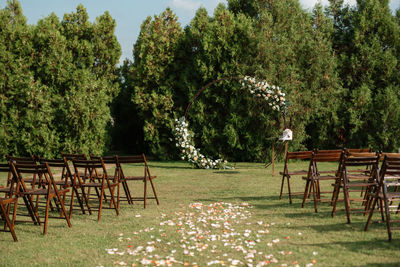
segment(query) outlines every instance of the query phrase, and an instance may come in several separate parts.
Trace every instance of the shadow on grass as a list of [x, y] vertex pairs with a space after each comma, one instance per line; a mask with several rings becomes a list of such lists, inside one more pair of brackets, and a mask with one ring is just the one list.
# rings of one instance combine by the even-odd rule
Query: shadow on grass
[[194, 170], [196, 169], [190, 166], [172, 166], [160, 165], [151, 163], [150, 165], [149, 163], [149, 167], [151, 168], [155, 168], [170, 169], [187, 169]]
[[239, 171], [227, 170], [223, 170], [219, 171], [215, 171], [212, 173], [217, 174], [237, 174], [241, 173]]
[[[400, 239], [394, 240], [390, 242], [385, 238], [388, 236], [383, 233], [381, 239], [358, 241], [340, 241], [334, 242], [336, 241], [322, 242], [319, 243], [317, 242], [310, 244], [297, 244], [305, 247], [309, 246], [316, 247], [325, 247], [329, 248], [333, 245], [337, 245], [341, 247], [345, 250], [352, 251], [358, 253], [365, 253], [365, 251], [378, 250], [384, 253], [391, 251], [400, 251]], [[395, 258], [392, 262], [387, 265], [385, 265], [378, 263], [373, 263], [369, 262], [364, 264], [361, 262], [355, 266], [400, 266], [400, 258]], [[362, 258], [359, 259], [362, 261]]]

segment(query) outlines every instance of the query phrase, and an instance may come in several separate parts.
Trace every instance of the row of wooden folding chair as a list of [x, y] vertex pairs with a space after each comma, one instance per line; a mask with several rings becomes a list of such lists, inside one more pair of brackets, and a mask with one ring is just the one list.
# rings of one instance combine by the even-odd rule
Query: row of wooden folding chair
[[[130, 156], [117, 156], [119, 155], [112, 156], [102, 157], [103, 159], [105, 164], [114, 165], [115, 167], [114, 172], [114, 176], [109, 176], [112, 181], [120, 183], [122, 187], [124, 192], [124, 196], [120, 196], [120, 189], [121, 188], [117, 187], [117, 192], [118, 198], [117, 205], [119, 206], [119, 201], [126, 201], [130, 204], [132, 204], [136, 201], [143, 201], [144, 208], [147, 208], [147, 199], [155, 199], [158, 206], [159, 205], [159, 201], [153, 180], [157, 177], [150, 174], [150, 169], [144, 154], [140, 155]], [[123, 166], [128, 164], [143, 164], [144, 170], [142, 175], [130, 175], [124, 172], [124, 168]], [[128, 183], [132, 181], [139, 181], [143, 182], [143, 196], [136, 196], [132, 193]], [[148, 196], [148, 184], [149, 182], [154, 196]], [[100, 159], [101, 157], [91, 154], [90, 157], [92, 159]], [[69, 157], [74, 158], [74, 155], [68, 155]], [[82, 158], [82, 154], [80, 157]]]
[[[18, 198], [23, 198], [28, 214], [33, 223], [41, 225], [41, 222], [38, 211], [38, 206], [35, 206], [33, 202], [33, 196], [44, 197], [46, 201], [46, 204], [43, 217], [44, 217], [44, 223], [43, 234], [47, 234], [48, 218], [58, 218], [65, 219], [69, 227], [71, 227], [70, 221], [67, 215], [66, 210], [61, 195], [69, 191], [68, 189], [58, 190], [53, 177], [52, 173], [48, 164], [17, 163], [16, 161], [12, 162], [11, 161], [6, 164], [1, 164], [0, 171], [8, 173], [9, 180], [8, 178], [9, 187], [3, 188], [2, 192], [5, 193], [5, 198], [1, 198], [1, 214], [6, 225], [5, 229], [9, 228], [15, 241], [17, 241], [14, 229], [16, 219], [18, 202]], [[55, 199], [61, 213], [60, 217], [49, 216], [50, 200]], [[24, 176], [29, 176], [37, 176], [40, 186], [33, 188], [25, 183]], [[9, 220], [10, 204], [14, 204], [14, 209], [12, 221]]]
[[[366, 210], [369, 214], [365, 227], [365, 231], [368, 231], [374, 213], [377, 208], [380, 209], [382, 221], [386, 222], [386, 226], [388, 235], [388, 240], [392, 241], [392, 230], [400, 230], [400, 220], [399, 216], [400, 212], [400, 194], [399, 190], [400, 184], [400, 153], [386, 153], [383, 157], [383, 162], [379, 172], [378, 180], [378, 184], [369, 194], [370, 199], [366, 206]], [[391, 213], [397, 215], [397, 219], [393, 219]], [[394, 223], [398, 226], [393, 226]]]
[[[311, 177], [312, 173], [310, 167], [314, 166], [311, 162], [313, 154], [341, 154], [342, 149], [327, 150], [321, 150], [315, 149], [311, 151], [307, 151], [287, 152], [286, 154], [283, 171], [279, 173], [283, 176], [282, 177], [280, 195], [281, 200], [284, 193], [284, 186], [286, 180], [289, 199], [290, 204], [292, 204], [292, 197], [299, 195], [303, 196], [303, 201], [305, 195], [304, 191], [296, 192], [292, 192], [290, 182], [290, 178], [298, 177]], [[303, 160], [310, 161], [309, 165], [308, 170], [289, 170], [289, 163], [295, 160]], [[352, 152], [370, 152], [372, 149], [347, 149], [347, 151]], [[318, 170], [318, 175], [323, 174], [333, 174], [337, 171], [336, 167], [334, 170], [322, 171]], [[338, 162], [337, 156], [333, 156], [333, 162]], [[313, 185], [310, 181], [308, 185]], [[314, 169], [316, 172], [317, 170], [315, 167]], [[307, 182], [307, 178], [303, 178], [306, 180]]]

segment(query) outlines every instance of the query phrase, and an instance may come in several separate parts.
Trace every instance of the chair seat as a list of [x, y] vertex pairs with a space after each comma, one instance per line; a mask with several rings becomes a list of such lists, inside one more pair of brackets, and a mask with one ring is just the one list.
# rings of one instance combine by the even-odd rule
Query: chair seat
[[[126, 181], [131, 180], [144, 180], [144, 177], [142, 176], [126, 176], [122, 179], [124, 180], [128, 180]], [[158, 176], [150, 176], [151, 179], [154, 179]]]
[[[23, 194], [32, 195], [47, 195], [48, 191], [48, 189], [30, 189], [32, 190], [28, 190]], [[59, 194], [63, 194], [69, 192], [69, 189], [65, 188], [67, 189], [58, 190]], [[50, 190], [50, 195], [55, 195], [56, 193], [54, 189]]]
[[348, 187], [362, 187], [375, 185], [374, 186], [379, 185], [376, 183], [352, 183], [345, 185]]
[[6, 193], [10, 192], [10, 189], [12, 188], [8, 187], [0, 187], [0, 192], [5, 192]]
[[67, 181], [67, 182], [64, 180], [57, 180], [55, 181], [54, 181], [56, 185], [64, 185], [71, 186], [72, 182], [71, 184], [71, 181]]
[[[395, 200], [393, 199], [399, 200], [400, 198], [400, 192], [387, 192], [386, 195], [388, 200]], [[384, 197], [382, 192], [380, 192], [379, 195], [380, 198], [383, 198]]]
[[[286, 173], [290, 176], [291, 175], [303, 175], [308, 173], [308, 171], [304, 170], [300, 170], [298, 171], [294, 171]], [[280, 175], [286, 174], [283, 172], [279, 172]]]
[[[80, 185], [83, 187], [94, 187], [101, 188], [102, 184], [100, 183], [95, 183], [91, 182], [93, 183], [87, 183]], [[110, 183], [110, 186], [113, 187], [119, 185], [116, 183]], [[106, 184], [104, 184], [104, 188], [108, 188], [108, 185]]]
[[14, 203], [18, 201], [18, 198], [0, 198], [0, 203], [4, 205], [11, 204], [9, 203]]

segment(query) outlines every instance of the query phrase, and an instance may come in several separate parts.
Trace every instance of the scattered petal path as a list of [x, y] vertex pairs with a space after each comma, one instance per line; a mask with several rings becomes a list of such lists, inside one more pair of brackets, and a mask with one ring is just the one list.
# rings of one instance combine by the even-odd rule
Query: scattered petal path
[[[159, 225], [138, 230], [128, 234], [120, 233], [118, 240], [121, 246], [117, 248], [107, 248], [106, 253], [113, 256], [113, 265], [130, 266], [198, 266], [200, 260], [204, 266], [204, 258], [207, 266], [263, 266], [272, 264], [276, 266], [300, 266], [297, 261], [285, 262], [285, 255], [293, 255], [292, 251], [280, 251], [274, 254], [265, 253], [265, 247], [274, 247], [276, 252], [282, 242], [289, 242], [290, 236], [283, 236], [279, 238], [270, 233], [270, 228], [275, 224], [252, 220], [252, 207], [246, 202], [235, 204], [223, 202], [216, 202], [211, 204], [191, 203], [188, 207], [184, 207], [181, 211], [170, 214], [161, 214]], [[305, 265], [309, 267], [316, 265], [316, 260], [312, 259]], [[149, 241], [144, 241], [139, 237], [144, 234], [151, 237]], [[244, 230], [238, 230], [234, 228], [242, 228], [246, 226]], [[314, 251], [314, 258], [318, 253]], [[135, 217], [140, 218], [137, 214]]]

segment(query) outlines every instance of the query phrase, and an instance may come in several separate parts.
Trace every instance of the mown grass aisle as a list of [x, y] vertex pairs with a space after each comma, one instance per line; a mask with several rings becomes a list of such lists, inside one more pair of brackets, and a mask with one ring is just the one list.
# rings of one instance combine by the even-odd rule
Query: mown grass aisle
[[[18, 266], [24, 265], [91, 266], [137, 265], [210, 266], [270, 265], [277, 266], [366, 266], [399, 265], [400, 233], [395, 231], [391, 244], [387, 240], [385, 225], [372, 224], [368, 233], [363, 231], [366, 219], [363, 215], [352, 215], [352, 225], [347, 225], [344, 211], [339, 211], [334, 219], [330, 217], [331, 207], [326, 202], [320, 205], [318, 215], [313, 210], [313, 205], [309, 202], [303, 210], [300, 199], [295, 199], [293, 205], [289, 204], [287, 198], [279, 200], [279, 193], [281, 177], [277, 174], [272, 178], [270, 168], [265, 169], [263, 164], [238, 163], [235, 170], [197, 170], [182, 162], [150, 162], [152, 174], [159, 176], [155, 182], [161, 205], [157, 206], [151, 199], [147, 209], [143, 211], [142, 202], [130, 207], [125, 203], [121, 204], [120, 216], [116, 217], [111, 210], [104, 211], [101, 222], [97, 223], [95, 214], [91, 216], [74, 213], [72, 219], [72, 228], [68, 229], [62, 222], [50, 219], [48, 235], [41, 236], [41, 227], [28, 224], [17, 224], [16, 231], [19, 238], [19, 243], [13, 243], [8, 233], [0, 233], [0, 247], [1, 265]], [[293, 180], [293, 188], [297, 191], [304, 189], [304, 182], [300, 180]], [[142, 184], [137, 183], [133, 189], [141, 195]], [[298, 168], [305, 168], [308, 163], [299, 163]], [[276, 174], [283, 166], [277, 164]], [[339, 208], [343, 210], [343, 203], [339, 203]], [[131, 170], [138, 170], [136, 166], [132, 166]], [[379, 217], [377, 212], [375, 219]]]

